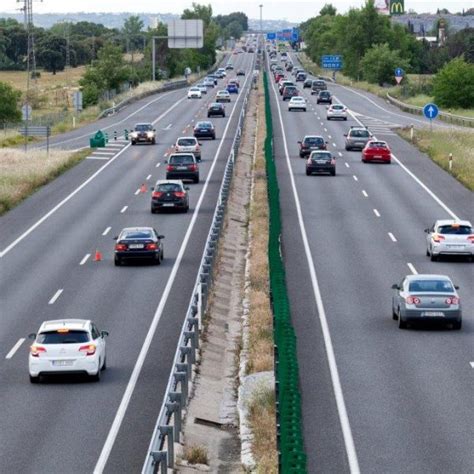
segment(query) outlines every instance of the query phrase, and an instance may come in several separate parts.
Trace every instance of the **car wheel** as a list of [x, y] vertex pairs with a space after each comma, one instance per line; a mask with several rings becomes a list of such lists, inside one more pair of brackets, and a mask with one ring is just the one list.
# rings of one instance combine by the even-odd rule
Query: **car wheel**
[[306, 112], [306, 108], [304, 108], [303, 111]]
[[407, 322], [402, 319], [400, 309], [398, 312], [398, 325], [399, 329], [406, 329], [407, 327]]
[[121, 264], [121, 259], [120, 259], [116, 257], [114, 259], [114, 265], [116, 266], [120, 266]]
[[290, 108], [287, 110], [290, 112], [293, 110]]
[[364, 163], [367, 163], [367, 161], [363, 158], [360, 160]]
[[306, 176], [310, 176], [312, 174], [308, 171], [306, 171]]
[[346, 145], [345, 149], [346, 151], [350, 151], [351, 150], [349, 146], [348, 148]]
[[107, 361], [106, 357], [105, 357], [101, 370], [104, 371], [107, 369]]
[[39, 383], [40, 379], [40, 377], [38, 376], [32, 376], [30, 375], [29, 377], [30, 383], [35, 384]]
[[343, 120], [347, 121], [347, 117], [344, 117]]
[[152, 207], [151, 208], [151, 213], [153, 214], [157, 213], [157, 209], [156, 209]]
[[331, 171], [331, 176], [335, 176], [336, 174], [336, 170], [332, 170], [334, 171]]
[[398, 320], [398, 316], [396, 312], [394, 311], [393, 306], [392, 304], [392, 319], [394, 320]]
[[189, 206], [186, 206], [184, 209], [184, 213], [187, 213], [189, 210]]
[[195, 184], [199, 183], [199, 177], [195, 177], [193, 180], [193, 181]]
[[91, 376], [91, 379], [96, 382], [99, 382], [101, 378], [101, 372], [100, 365], [96, 374]]
[[216, 138], [215, 134], [213, 137], [212, 135], [212, 140], [215, 140]]
[[462, 320], [458, 320], [460, 321], [457, 321], [452, 324], [452, 328], [455, 330], [460, 330], [462, 327]]
[[438, 256], [436, 255], [431, 251], [430, 256], [430, 260], [433, 261], [433, 262], [438, 260]]
[[132, 146], [137, 144], [136, 143], [135, 141], [131, 141], [131, 144]]
[[161, 256], [159, 255], [158, 254], [156, 259], [156, 256], [154, 260], [153, 259], [153, 264], [156, 265], [160, 265], [162, 260]]
[[156, 139], [152, 139], [152, 140], [151, 144], [154, 145], [156, 144]]
[[391, 160], [387, 160], [389, 161], [386, 161], [386, 164], [390, 165], [391, 164]]

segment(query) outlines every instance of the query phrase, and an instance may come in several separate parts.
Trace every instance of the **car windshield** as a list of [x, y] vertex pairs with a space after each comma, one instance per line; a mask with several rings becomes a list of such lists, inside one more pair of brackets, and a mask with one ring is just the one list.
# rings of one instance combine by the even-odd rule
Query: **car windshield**
[[458, 235], [468, 235], [474, 233], [474, 231], [471, 226], [463, 225], [443, 225], [438, 228], [437, 232], [441, 234]]
[[350, 134], [353, 137], [360, 137], [362, 138], [369, 137], [369, 132], [366, 130], [352, 130]]
[[317, 87], [323, 86], [326, 84], [322, 81], [314, 81], [313, 84], [313, 86], [319, 86]]
[[135, 127], [135, 131], [151, 131], [152, 129], [152, 125], [150, 124], [137, 124]]
[[165, 184], [160, 184], [157, 188], [158, 191], [161, 192], [170, 192], [181, 191], [181, 187], [179, 184], [175, 183], [163, 183]]
[[319, 94], [320, 97], [326, 97], [330, 96], [330, 93], [327, 91], [321, 91]]
[[125, 239], [148, 239], [152, 238], [152, 232], [149, 230], [144, 229], [142, 230], [138, 230], [124, 231], [120, 238], [120, 240]]
[[177, 145], [180, 146], [194, 146], [197, 144], [197, 140], [194, 138], [180, 138], [179, 140], [178, 138]]
[[330, 152], [319, 152], [315, 153], [312, 153], [311, 158], [313, 160], [320, 160], [324, 159], [329, 160], [333, 157], [332, 156]]
[[345, 108], [341, 105], [333, 105], [332, 108], [334, 110], [342, 110]]
[[169, 163], [172, 164], [190, 164], [194, 163], [194, 160], [192, 155], [172, 155], [169, 159]]
[[369, 145], [369, 147], [374, 148], [386, 148], [387, 146], [388, 145], [384, 142], [370, 142]]
[[324, 143], [324, 139], [321, 137], [307, 137], [306, 139], [305, 137], [304, 143], [308, 145], [319, 145]]
[[428, 280], [414, 280], [409, 283], [409, 292], [445, 292], [454, 293], [454, 288], [450, 281], [446, 280], [437, 280], [432, 279]]
[[41, 344], [73, 344], [89, 342], [89, 336], [88, 332], [79, 330], [69, 330], [67, 328], [58, 330], [45, 332], [38, 334], [37, 338], [37, 342]]
[[211, 129], [212, 128], [212, 124], [208, 122], [199, 122], [197, 125], [198, 129], [199, 128]]

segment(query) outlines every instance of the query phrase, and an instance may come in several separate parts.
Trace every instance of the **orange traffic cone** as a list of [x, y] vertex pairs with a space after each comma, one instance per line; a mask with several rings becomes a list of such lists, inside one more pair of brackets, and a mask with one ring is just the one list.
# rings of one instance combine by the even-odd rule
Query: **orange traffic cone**
[[143, 183], [140, 188], [140, 192], [142, 193], [146, 193], [147, 192], [147, 188], [145, 184]]
[[96, 249], [94, 259], [93, 261], [95, 262], [99, 262], [102, 261], [102, 255], [100, 251]]

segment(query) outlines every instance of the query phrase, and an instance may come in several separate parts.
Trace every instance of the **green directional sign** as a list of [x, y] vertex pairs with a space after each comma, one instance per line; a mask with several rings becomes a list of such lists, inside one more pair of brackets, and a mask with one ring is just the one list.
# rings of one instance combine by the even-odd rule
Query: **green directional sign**
[[390, 15], [400, 15], [405, 13], [404, 6], [404, 0], [390, 0]]

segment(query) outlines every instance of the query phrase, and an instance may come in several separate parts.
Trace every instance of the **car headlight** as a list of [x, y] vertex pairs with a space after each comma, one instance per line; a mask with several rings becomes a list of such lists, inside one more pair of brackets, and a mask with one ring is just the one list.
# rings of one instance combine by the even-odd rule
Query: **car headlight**
[[138, 133], [136, 132], [132, 132], [131, 135], [134, 139], [135, 138], [138, 136]]
[[154, 133], [150, 131], [148, 132], [147, 133], [147, 137], [149, 138], [153, 138], [154, 134]]

